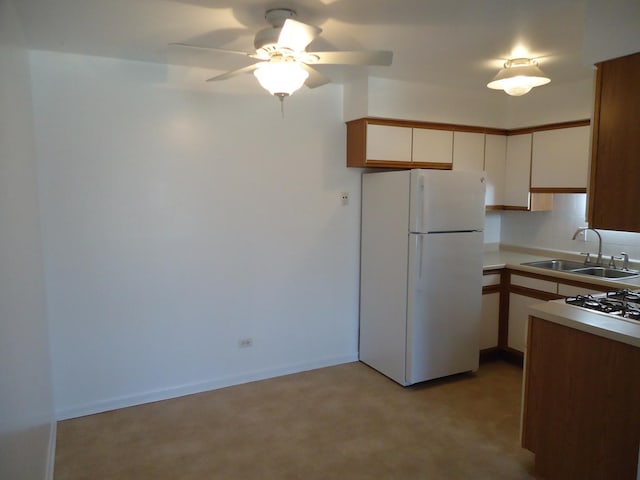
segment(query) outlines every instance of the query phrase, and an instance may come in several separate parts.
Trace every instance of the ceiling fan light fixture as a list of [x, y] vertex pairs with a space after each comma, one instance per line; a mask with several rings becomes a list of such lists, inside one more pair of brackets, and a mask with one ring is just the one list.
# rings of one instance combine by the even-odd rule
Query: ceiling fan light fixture
[[532, 88], [550, 83], [550, 80], [541, 70], [534, 59], [525, 58], [509, 59], [504, 66], [487, 86], [489, 89], [503, 90], [508, 94], [512, 96], [520, 96], [529, 92]]
[[259, 64], [255, 70], [254, 74], [261, 86], [273, 95], [281, 97], [288, 96], [292, 94], [303, 86], [309, 75], [309, 74], [297, 61], [272, 61]]

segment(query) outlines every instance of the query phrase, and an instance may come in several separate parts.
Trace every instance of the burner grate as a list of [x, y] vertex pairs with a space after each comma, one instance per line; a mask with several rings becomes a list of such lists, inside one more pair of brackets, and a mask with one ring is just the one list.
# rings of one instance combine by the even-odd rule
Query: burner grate
[[589, 295], [579, 295], [565, 298], [565, 303], [595, 311], [637, 321], [640, 321], [640, 291], [622, 290], [615, 290], [597, 296]]

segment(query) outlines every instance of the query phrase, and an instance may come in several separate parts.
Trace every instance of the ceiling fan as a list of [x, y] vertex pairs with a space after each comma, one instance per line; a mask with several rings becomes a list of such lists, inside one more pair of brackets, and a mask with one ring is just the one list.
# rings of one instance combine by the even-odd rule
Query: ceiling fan
[[240, 74], [253, 72], [261, 85], [273, 95], [279, 97], [281, 101], [304, 85], [313, 88], [329, 83], [329, 79], [316, 70], [312, 65], [330, 64], [339, 65], [377, 65], [386, 66], [391, 65], [393, 53], [389, 51], [341, 51], [309, 52], [305, 49], [323, 30], [319, 27], [298, 21], [294, 10], [283, 8], [266, 10], [265, 19], [272, 26], [259, 30], [256, 34], [254, 40], [255, 53], [223, 49], [183, 43], [174, 43], [173, 45], [244, 55], [257, 60], [256, 63], [209, 78], [207, 81], [221, 81]]

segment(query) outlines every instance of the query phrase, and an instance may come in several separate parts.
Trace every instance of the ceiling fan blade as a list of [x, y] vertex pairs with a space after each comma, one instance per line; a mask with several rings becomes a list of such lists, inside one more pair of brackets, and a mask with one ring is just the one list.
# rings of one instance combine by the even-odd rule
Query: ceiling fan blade
[[307, 52], [311, 57], [315, 56], [319, 60], [309, 63], [322, 64], [334, 64], [357, 65], [374, 65], [387, 66], [391, 65], [394, 54], [390, 51], [329, 51], [327, 52]]
[[252, 72], [254, 70], [263, 62], [258, 62], [245, 67], [233, 70], [227, 72], [210, 78], [206, 80], [207, 82], [214, 81], [224, 80], [226, 79], [240, 74]]
[[323, 30], [319, 27], [303, 23], [290, 18], [285, 20], [278, 38], [277, 47], [289, 49], [295, 52], [302, 52], [321, 32]]
[[190, 48], [207, 50], [224, 53], [237, 54], [250, 57], [252, 58], [256, 58], [256, 54], [253, 52], [247, 52], [235, 50], [225, 49], [213, 47], [182, 43], [170, 43], [169, 46], [174, 46]]
[[309, 73], [309, 76], [305, 82], [305, 85], [309, 88], [315, 88], [326, 84], [330, 82], [330, 80], [315, 69], [303, 63], [300, 63], [303, 69]]

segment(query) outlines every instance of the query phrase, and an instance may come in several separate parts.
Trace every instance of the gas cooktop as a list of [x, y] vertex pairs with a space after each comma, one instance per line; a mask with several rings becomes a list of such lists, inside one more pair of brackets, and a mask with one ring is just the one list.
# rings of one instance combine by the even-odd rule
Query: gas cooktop
[[572, 297], [568, 297], [563, 301], [567, 304], [610, 315], [626, 319], [640, 322], [640, 290], [636, 291], [626, 290], [616, 290], [605, 293], [596, 295], [580, 295]]

